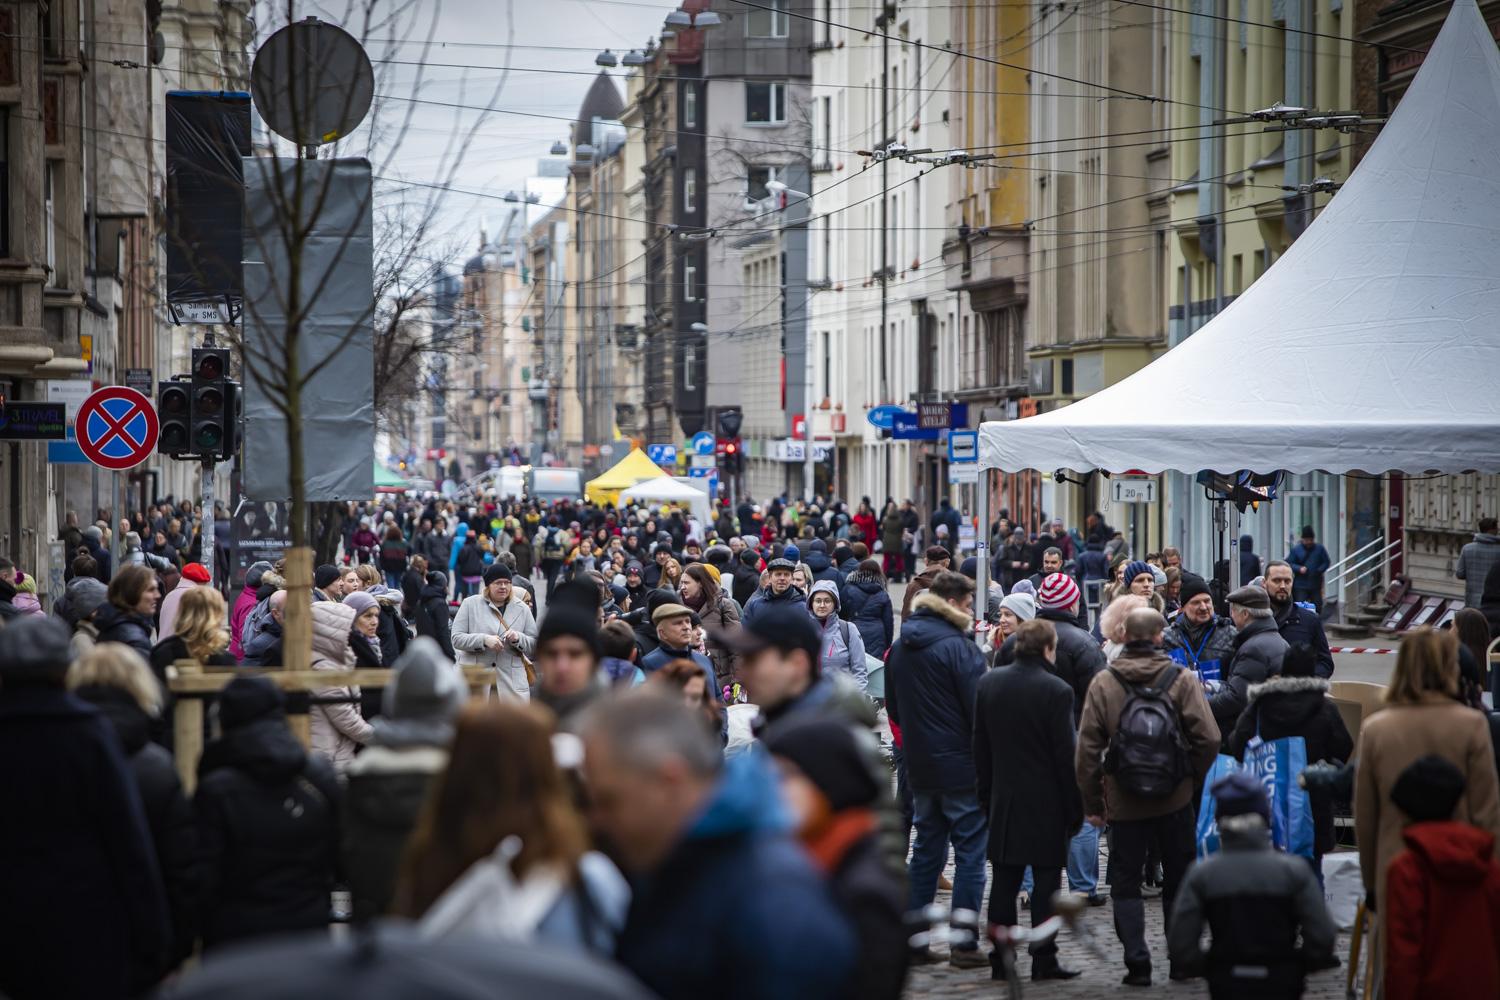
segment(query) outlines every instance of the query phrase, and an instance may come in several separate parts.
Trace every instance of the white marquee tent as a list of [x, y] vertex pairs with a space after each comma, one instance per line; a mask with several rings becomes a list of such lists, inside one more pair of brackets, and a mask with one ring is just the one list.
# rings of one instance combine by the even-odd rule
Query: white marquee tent
[[984, 423], [980, 433], [980, 463], [999, 470], [1224, 471], [1500, 472], [1500, 52], [1473, 0], [1458, 0], [1409, 90], [1363, 161], [1323, 212], [1267, 273], [1202, 329], [1133, 375], [1068, 407], [1017, 421]]
[[703, 525], [710, 524], [711, 505], [707, 492], [669, 476], [663, 476], [636, 484], [620, 492], [620, 500], [642, 502], [657, 501], [687, 506]]

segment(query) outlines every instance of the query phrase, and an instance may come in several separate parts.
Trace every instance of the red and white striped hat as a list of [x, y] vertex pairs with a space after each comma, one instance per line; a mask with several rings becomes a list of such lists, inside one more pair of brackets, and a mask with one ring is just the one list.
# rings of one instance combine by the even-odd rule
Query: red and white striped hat
[[1051, 574], [1044, 579], [1037, 595], [1038, 608], [1045, 610], [1065, 610], [1079, 600], [1080, 591], [1076, 582], [1069, 575], [1060, 572]]

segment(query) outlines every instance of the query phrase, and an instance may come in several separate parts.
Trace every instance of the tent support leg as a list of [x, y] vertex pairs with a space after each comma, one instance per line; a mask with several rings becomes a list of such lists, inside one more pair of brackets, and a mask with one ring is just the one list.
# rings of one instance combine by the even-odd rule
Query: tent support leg
[[988, 608], [988, 588], [990, 561], [988, 529], [991, 469], [981, 467], [976, 485], [975, 511], [976, 521], [976, 582], [975, 617], [977, 621], [985, 621]]

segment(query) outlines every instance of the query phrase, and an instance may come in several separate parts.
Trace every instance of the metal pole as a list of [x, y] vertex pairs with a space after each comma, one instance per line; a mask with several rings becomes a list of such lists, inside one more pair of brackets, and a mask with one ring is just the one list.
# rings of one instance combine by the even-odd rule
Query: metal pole
[[1240, 571], [1239, 567], [1241, 514], [1238, 507], [1235, 503], [1231, 502], [1226, 505], [1229, 560], [1228, 590], [1232, 591], [1240, 585]]
[[975, 485], [976, 492], [974, 508], [976, 516], [976, 596], [975, 619], [982, 621], [986, 619], [988, 604], [989, 557], [988, 533], [990, 469], [980, 468], [979, 477]]
[[[804, 428], [804, 461], [803, 478], [804, 482], [803, 499], [810, 501], [815, 494], [815, 468], [814, 405], [816, 368], [814, 352], [814, 332], [809, 324], [804, 335], [805, 373]], [[803, 312], [811, 312], [809, 303]], [[810, 289], [806, 294], [810, 301], [811, 294]]]
[[209, 586], [215, 586], [216, 548], [214, 533], [214, 476], [215, 462], [212, 457], [202, 458], [201, 473], [201, 527], [200, 557], [209, 575]]

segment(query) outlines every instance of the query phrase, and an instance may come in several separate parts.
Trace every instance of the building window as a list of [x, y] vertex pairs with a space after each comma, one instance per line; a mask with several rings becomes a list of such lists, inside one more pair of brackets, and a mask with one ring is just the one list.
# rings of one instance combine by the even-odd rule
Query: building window
[[46, 286], [56, 287], [58, 283], [56, 264], [56, 181], [57, 167], [55, 161], [47, 161], [44, 173], [44, 224], [45, 260], [47, 271]]
[[692, 168], [684, 168], [682, 183], [683, 197], [683, 209], [686, 213], [695, 211], [696, 191], [696, 170]]
[[789, 32], [789, 19], [787, 11], [788, 0], [767, 0], [763, 5], [749, 9], [747, 19], [747, 36], [752, 37], [777, 38], [786, 38]]
[[822, 119], [821, 123], [822, 147], [822, 163], [831, 167], [832, 159], [832, 125], [833, 113], [831, 97], [826, 96], [821, 98], [820, 110]]
[[696, 390], [696, 346], [691, 344], [684, 349], [683, 364], [683, 387], [685, 391], [692, 392]]
[[754, 166], [749, 169], [747, 177], [747, 187], [746, 200], [752, 202], [758, 202], [766, 200], [772, 194], [767, 184], [780, 179], [780, 171], [777, 167]]
[[785, 97], [785, 84], [778, 82], [746, 82], [746, 122], [752, 124], [783, 124], [786, 120]]
[[694, 265], [688, 264], [683, 268], [684, 278], [684, 295], [683, 297], [685, 302], [692, 302], [696, 301], [695, 289], [696, 283], [696, 272], [697, 268]]
[[683, 125], [687, 128], [696, 128], [698, 123], [697, 117], [697, 89], [695, 84], [685, 83], [683, 87]]

